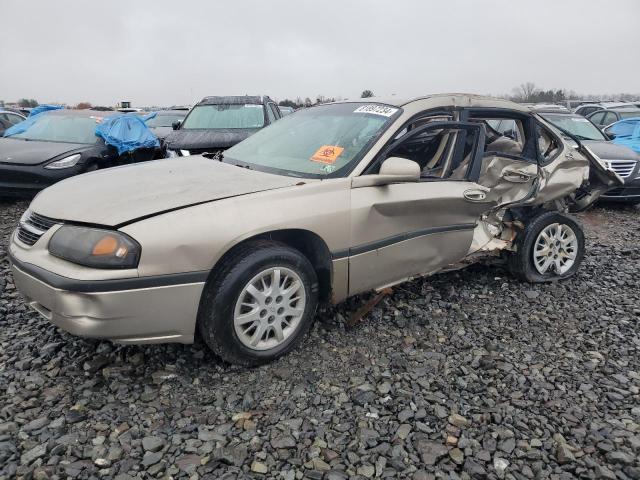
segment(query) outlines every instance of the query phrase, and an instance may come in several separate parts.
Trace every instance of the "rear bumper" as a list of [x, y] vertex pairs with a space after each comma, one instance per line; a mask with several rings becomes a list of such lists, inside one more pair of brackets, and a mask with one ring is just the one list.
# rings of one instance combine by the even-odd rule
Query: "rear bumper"
[[46, 169], [41, 165], [21, 165], [0, 163], [0, 196], [31, 196], [35, 194], [39, 191], [63, 179], [82, 173], [83, 165], [77, 165], [73, 167], [62, 169]]
[[24, 297], [27, 304], [55, 325], [74, 335], [90, 338], [106, 339], [121, 343], [193, 343], [197, 313], [204, 282], [166, 285], [135, 289], [105, 291], [104, 286], [96, 287], [97, 291], [91, 291], [91, 282], [85, 281], [83, 291], [74, 291], [62, 289], [43, 281], [38, 270], [31, 271], [31, 265], [19, 262], [12, 258], [12, 270], [16, 286]]

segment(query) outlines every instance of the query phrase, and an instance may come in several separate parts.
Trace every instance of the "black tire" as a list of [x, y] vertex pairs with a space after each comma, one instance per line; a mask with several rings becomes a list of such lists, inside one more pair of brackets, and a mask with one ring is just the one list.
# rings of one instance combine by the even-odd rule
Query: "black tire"
[[[509, 254], [509, 266], [512, 273], [519, 278], [530, 283], [541, 283], [557, 281], [570, 277], [576, 273], [583, 259], [585, 242], [582, 228], [572, 217], [555, 212], [544, 212], [533, 217], [528, 221], [523, 232], [519, 234], [516, 243], [516, 251]], [[577, 239], [577, 254], [573, 265], [565, 272], [561, 274], [552, 271], [541, 274], [535, 267], [533, 255], [536, 240], [541, 232], [548, 226], [557, 223], [570, 227]]]
[[[282, 243], [271, 241], [254, 241], [238, 247], [223, 258], [206, 285], [201, 299], [197, 322], [199, 331], [204, 341], [213, 352], [229, 363], [247, 366], [255, 366], [269, 362], [293, 350], [311, 328], [314, 318], [318, 300], [318, 282], [316, 272], [307, 258], [298, 251]], [[301, 278], [306, 294], [306, 299], [304, 312], [296, 330], [279, 345], [268, 350], [254, 350], [244, 345], [237, 336], [234, 326], [234, 311], [237, 300], [243, 289], [255, 275], [268, 268], [277, 266], [287, 268], [294, 271]]]

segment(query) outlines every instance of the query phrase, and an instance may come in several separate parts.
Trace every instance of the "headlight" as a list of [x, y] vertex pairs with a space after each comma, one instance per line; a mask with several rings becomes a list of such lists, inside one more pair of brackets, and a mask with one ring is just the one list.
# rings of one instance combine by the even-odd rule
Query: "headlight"
[[76, 165], [81, 158], [81, 154], [75, 154], [64, 158], [60, 160], [55, 161], [45, 166], [44, 168], [49, 169], [62, 169], [71, 167]]
[[167, 149], [166, 154], [166, 158], [174, 158], [179, 156], [177, 151], [173, 150]]
[[66, 225], [58, 229], [51, 238], [48, 247], [49, 251], [52, 255], [74, 263], [94, 268], [115, 269], [136, 268], [140, 257], [141, 247], [137, 242], [122, 232], [92, 228]]
[[191, 151], [187, 150], [182, 149], [181, 151], [180, 149], [180, 154], [183, 156], [190, 156], [190, 152]]

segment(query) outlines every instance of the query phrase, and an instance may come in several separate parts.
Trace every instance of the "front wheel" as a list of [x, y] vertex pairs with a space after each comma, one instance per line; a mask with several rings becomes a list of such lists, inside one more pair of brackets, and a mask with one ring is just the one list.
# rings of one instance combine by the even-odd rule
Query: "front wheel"
[[312, 325], [318, 298], [318, 280], [312, 265], [300, 252], [285, 245], [275, 242], [260, 241], [250, 243], [241, 247], [224, 259], [205, 288], [201, 303], [198, 321], [199, 330], [206, 344], [223, 359], [231, 363], [252, 366], [269, 362], [291, 351], [301, 340]]
[[539, 283], [555, 281], [567, 278], [575, 274], [584, 258], [584, 234], [580, 225], [571, 217], [555, 212], [546, 212], [532, 218], [516, 242], [516, 251], [510, 254], [509, 262], [511, 270], [515, 275], [524, 280], [533, 283]]

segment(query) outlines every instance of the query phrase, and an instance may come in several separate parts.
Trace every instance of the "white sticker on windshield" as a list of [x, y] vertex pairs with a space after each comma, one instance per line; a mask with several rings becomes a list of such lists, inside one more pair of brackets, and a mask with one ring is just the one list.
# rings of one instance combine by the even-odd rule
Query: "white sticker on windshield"
[[399, 110], [396, 108], [380, 105], [370, 104], [372, 105], [365, 105], [357, 108], [353, 113], [366, 113], [379, 115], [387, 117], [391, 116]]
[[573, 118], [573, 121], [577, 122], [590, 123], [591, 123], [588, 119], [584, 118]]
[[262, 108], [262, 105], [254, 104], [245, 104], [244, 107], [251, 108]]

